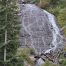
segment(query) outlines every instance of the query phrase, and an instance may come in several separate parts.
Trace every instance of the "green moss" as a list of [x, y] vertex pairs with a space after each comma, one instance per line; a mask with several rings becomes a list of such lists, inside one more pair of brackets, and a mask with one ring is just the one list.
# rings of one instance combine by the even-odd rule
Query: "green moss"
[[34, 52], [33, 49], [29, 48], [18, 48], [17, 54], [16, 54], [20, 60], [21, 59], [22, 59], [32, 66], [34, 63], [30, 58], [32, 52], [33, 53]]
[[66, 37], [66, 27], [64, 30], [64, 34]]
[[47, 62], [43, 65], [41, 66], [59, 66], [54, 64], [48, 60], [45, 61]]

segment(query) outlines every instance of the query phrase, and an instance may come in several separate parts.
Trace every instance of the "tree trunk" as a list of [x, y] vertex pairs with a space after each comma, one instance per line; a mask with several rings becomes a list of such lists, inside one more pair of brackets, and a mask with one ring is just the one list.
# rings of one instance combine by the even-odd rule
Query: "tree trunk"
[[[6, 62], [6, 44], [4, 48], [4, 62]], [[6, 43], [7, 45], [7, 30], [5, 30], [5, 45]], [[3, 65], [5, 66], [5, 64]]]
[[[6, 0], [6, 7], [5, 18], [5, 23], [6, 21], [5, 26], [7, 22], [7, 1], [9, 0]], [[6, 62], [6, 44], [4, 48], [4, 62]], [[7, 45], [7, 29], [5, 29], [5, 45], [6, 43]], [[5, 66], [5, 64], [3, 65]]]

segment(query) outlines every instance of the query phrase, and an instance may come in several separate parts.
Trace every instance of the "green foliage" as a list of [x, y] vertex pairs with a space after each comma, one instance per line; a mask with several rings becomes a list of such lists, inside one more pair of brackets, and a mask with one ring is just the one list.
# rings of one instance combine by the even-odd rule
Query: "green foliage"
[[63, 62], [59, 65], [62, 66], [66, 66], [66, 60], [64, 59], [60, 62]]
[[[41, 66], [56, 66], [55, 64], [53, 64], [53, 63], [47, 60], [46, 60], [46, 63], [44, 65]], [[58, 66], [58, 65], [57, 66]]]
[[18, 48], [17, 54], [16, 54], [18, 57], [18, 59], [21, 59], [26, 62], [32, 66], [34, 63], [34, 61], [31, 61], [34, 59], [31, 60], [30, 58], [31, 54], [33, 51], [33, 49], [29, 48]]
[[46, 66], [50, 66], [50, 65], [49, 61], [45, 61], [47, 62], [43, 65]]
[[[9, 62], [11, 61], [16, 53], [18, 47], [19, 41], [18, 39], [19, 35], [18, 36], [19, 32], [20, 26], [19, 28], [20, 24], [18, 16], [18, 14], [17, 1], [15, 0], [0, 0], [0, 61], [1, 63], [0, 65], [3, 66], [1, 65], [2, 63], [6, 63], [4, 61], [4, 49], [6, 46], [6, 62]], [[7, 31], [7, 37], [5, 38], [5, 31]], [[6, 39], [7, 39], [6, 42], [8, 43], [5, 43], [5, 40]]]
[[4, 65], [5, 64], [5, 66], [19, 66], [24, 66], [24, 61], [21, 59], [17, 59], [13, 58], [12, 61], [6, 63], [1, 63], [0, 64], [2, 66], [4, 66]]
[[59, 58], [59, 65], [62, 66], [66, 66], [66, 57], [64, 57], [64, 53], [62, 53]]
[[[66, 8], [64, 8], [60, 10], [58, 16], [57, 15], [58, 21], [61, 27], [64, 27], [66, 24]], [[66, 35], [66, 29], [65, 27], [64, 31], [65, 37]]]

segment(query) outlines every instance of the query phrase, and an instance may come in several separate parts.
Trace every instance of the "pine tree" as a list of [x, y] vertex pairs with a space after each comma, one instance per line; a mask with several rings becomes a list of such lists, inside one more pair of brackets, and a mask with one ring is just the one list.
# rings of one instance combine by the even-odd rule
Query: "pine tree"
[[[19, 30], [20, 26], [19, 28], [20, 24], [18, 17], [18, 13], [17, 2], [16, 0], [0, 0], [0, 65], [2, 66], [3, 66], [4, 63], [5, 64], [7, 62], [13, 61], [12, 60], [16, 53], [18, 46], [19, 41], [18, 40], [19, 34], [18, 36], [19, 32]], [[1, 64], [2, 64], [2, 65], [1, 65]]]

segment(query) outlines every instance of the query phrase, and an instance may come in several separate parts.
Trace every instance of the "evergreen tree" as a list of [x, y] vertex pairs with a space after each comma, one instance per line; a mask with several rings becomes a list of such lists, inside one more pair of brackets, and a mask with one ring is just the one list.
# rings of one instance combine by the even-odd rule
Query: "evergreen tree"
[[19, 41], [18, 40], [19, 35], [17, 34], [19, 34], [19, 30], [20, 26], [19, 28], [20, 24], [18, 17], [18, 13], [17, 2], [16, 0], [0, 0], [0, 65], [3, 66], [3, 64], [5, 64], [7, 62], [13, 61], [12, 60], [14, 57], [16, 53], [16, 49], [17, 51]]

